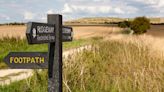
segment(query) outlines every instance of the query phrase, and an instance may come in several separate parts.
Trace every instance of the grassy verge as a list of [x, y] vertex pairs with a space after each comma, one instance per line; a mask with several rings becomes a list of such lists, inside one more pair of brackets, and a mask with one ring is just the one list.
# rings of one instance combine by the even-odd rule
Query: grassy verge
[[[113, 40], [107, 41], [103, 41], [96, 40], [97, 38], [94, 38], [96, 41], [94, 41], [92, 50], [87, 51], [87, 50], [76, 55], [77, 56], [70, 57], [67, 61], [63, 61], [63, 92], [163, 92], [164, 90], [164, 71], [163, 73], [164, 67], [164, 57], [162, 56], [152, 56], [150, 48], [144, 45], [140, 44], [136, 42], [112, 41]], [[19, 81], [20, 82], [11, 83], [11, 85], [5, 86], [0, 86], [0, 92], [47, 92], [47, 70], [43, 70], [43, 72], [39, 72], [35, 71], [34, 76], [25, 80]]]
[[77, 57], [69, 59], [64, 65], [63, 82], [65, 83], [64, 88], [63, 87], [64, 92], [68, 92], [70, 90], [73, 92], [163, 92], [164, 90], [164, 71], [163, 73], [164, 65], [164, 57], [162, 56], [157, 58], [157, 57], [151, 55], [151, 49], [150, 49], [146, 46], [142, 45], [138, 45], [138, 43], [132, 42], [134, 43], [129, 42], [117, 41], [103, 41], [95, 43], [94, 48], [90, 51], [86, 51], [82, 53], [77, 55]]
[[[28, 45], [27, 41], [24, 39], [17, 38], [13, 38], [5, 37], [7, 38], [0, 39], [0, 69], [6, 68], [7, 67], [3, 61], [3, 59], [8, 53], [12, 51], [12, 52], [16, 51], [16, 52], [20, 51], [21, 52], [31, 52], [35, 51], [42, 52], [42, 51], [44, 52], [48, 51], [48, 45], [46, 44], [30, 45]], [[65, 50], [77, 47], [88, 44], [90, 43], [90, 39], [89, 42], [87, 39], [87, 42], [84, 38], [84, 40], [75, 40], [71, 42], [64, 42], [63, 45], [64, 50]]]
[[8, 86], [0, 86], [0, 92], [47, 92], [47, 76], [48, 78], [47, 74], [47, 70], [42, 70], [42, 72], [40, 72], [37, 70], [32, 71], [35, 72], [32, 74], [34, 74], [33, 76], [27, 79], [19, 81], [20, 82], [14, 82], [12, 83]]
[[[25, 80], [17, 81], [19, 82], [14, 82], [7, 86], [8, 85], [2, 86], [0, 86], [0, 92], [46, 92], [47, 90], [47, 70], [44, 70], [41, 72], [36, 71], [38, 70], [34, 70], [34, 75], [31, 77]], [[2, 38], [2, 43], [6, 45], [8, 45], [4, 49], [3, 51], [5, 51], [5, 49], [9, 49], [12, 51], [47, 51], [47, 47], [48, 48], [46, 44], [40, 45], [42, 44], [36, 45], [28, 45], [26, 41], [27, 40], [21, 40], [18, 38], [4, 38], [3, 40]], [[100, 39], [98, 38], [94, 38], [92, 39], [85, 39], [75, 40], [71, 42], [65, 42], [63, 45], [64, 50], [65, 50], [78, 47], [85, 45], [90, 44], [90, 42], [96, 39]], [[1, 54], [2, 59], [5, 55]], [[9, 45], [12, 47], [7, 48], [8, 46]], [[6, 51], [7, 54], [10, 51]], [[13, 45], [15, 46], [12, 46]], [[18, 46], [20, 47], [17, 47]]]

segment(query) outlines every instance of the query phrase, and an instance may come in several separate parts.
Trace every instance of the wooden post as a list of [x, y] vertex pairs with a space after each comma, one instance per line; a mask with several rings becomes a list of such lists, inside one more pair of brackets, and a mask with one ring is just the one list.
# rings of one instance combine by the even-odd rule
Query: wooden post
[[49, 60], [47, 61], [49, 61], [48, 70], [48, 92], [62, 92], [62, 15], [56, 14], [51, 14], [49, 15], [48, 16], [48, 24], [55, 24], [55, 42], [51, 43], [49, 43], [49, 53], [48, 51], [49, 57], [48, 55]]

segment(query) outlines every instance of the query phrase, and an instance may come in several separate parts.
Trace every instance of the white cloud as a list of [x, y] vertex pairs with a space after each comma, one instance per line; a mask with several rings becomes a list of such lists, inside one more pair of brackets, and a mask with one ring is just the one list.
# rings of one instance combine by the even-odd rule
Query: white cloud
[[62, 13], [67, 14], [74, 13], [78, 13], [83, 12], [91, 14], [90, 13], [92, 14], [99, 13], [109, 13], [111, 9], [111, 7], [106, 5], [104, 6], [90, 5], [80, 5], [70, 4], [66, 3], [65, 5], [64, 3], [64, 10], [63, 8]]
[[72, 8], [66, 3], [65, 5], [64, 3], [64, 10], [63, 8], [62, 13], [67, 13], [68, 14], [73, 12]]
[[47, 21], [47, 17], [46, 16], [42, 16], [44, 17], [41, 17], [41, 21], [46, 22]]
[[[152, 12], [152, 14], [156, 15], [154, 16], [159, 16], [159, 15], [163, 16], [164, 12], [164, 0], [145, 0], [147, 1], [141, 0], [134, 0], [140, 3], [145, 4], [146, 7], [150, 7], [157, 12], [154, 14], [152, 10], [148, 10]], [[140, 7], [139, 6], [139, 8], [140, 8]]]
[[115, 8], [114, 11], [115, 12], [119, 14], [124, 14], [126, 12], [124, 11], [123, 10], [119, 8]]
[[10, 17], [8, 16], [7, 15], [6, 20], [10, 20]]
[[2, 14], [0, 14], [0, 17], [1, 19], [10, 20], [10, 17], [6, 15]]
[[48, 14], [52, 14], [55, 13], [53, 9], [49, 9], [46, 13]]
[[92, 0], [96, 2], [100, 2], [102, 0]]
[[24, 11], [24, 18], [25, 20], [29, 20], [34, 19], [35, 15], [34, 13], [26, 11], [25, 13]]
[[99, 6], [99, 11], [103, 13], [109, 13], [111, 11], [112, 7], [106, 6], [101, 6], [100, 8]]
[[119, 14], [128, 14], [135, 13], [139, 10], [137, 8], [130, 6], [129, 6], [124, 3], [120, 4], [121, 3], [117, 3], [112, 5], [113, 4], [109, 5], [110, 4], [98, 5], [95, 4], [89, 5], [73, 4], [70, 4], [66, 3], [65, 5], [64, 3], [64, 10], [63, 8], [62, 13], [67, 14], [79, 14], [77, 13], [81, 14], [85, 14], [83, 13], [88, 14], [103, 14], [101, 15], [106, 14], [111, 14], [109, 13]]
[[147, 1], [141, 0], [136, 0], [136, 1], [141, 3], [148, 4], [150, 6], [158, 8], [164, 7], [164, 0], [145, 0]]

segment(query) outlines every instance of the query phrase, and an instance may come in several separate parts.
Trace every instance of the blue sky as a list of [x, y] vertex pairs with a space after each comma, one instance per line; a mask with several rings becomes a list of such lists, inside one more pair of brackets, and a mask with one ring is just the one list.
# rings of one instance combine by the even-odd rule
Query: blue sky
[[164, 0], [0, 0], [0, 23], [13, 22], [24, 22], [31, 21], [46, 22], [46, 18], [47, 14], [58, 13], [63, 15], [64, 20], [70, 20], [85, 17], [127, 17], [125, 18], [132, 17], [140, 16], [157, 17], [164, 17]]

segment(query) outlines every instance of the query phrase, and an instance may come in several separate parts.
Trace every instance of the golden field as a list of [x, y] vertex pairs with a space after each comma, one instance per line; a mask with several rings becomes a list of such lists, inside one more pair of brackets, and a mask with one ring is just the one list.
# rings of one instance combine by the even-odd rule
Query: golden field
[[25, 37], [25, 33], [26, 27], [24, 26], [0, 26], [0, 36], [1, 38], [5, 36], [14, 37], [21, 37], [21, 38]]
[[[87, 18], [82, 18], [69, 21], [65, 22], [65, 24], [104, 24], [121, 22], [126, 20], [130, 20], [131, 21], [135, 19], [133, 18], [125, 18], [111, 17], [87, 17], [89, 18], [85, 17]], [[151, 23], [155, 24], [164, 23], [164, 18], [160, 17], [153, 17], [155, 18], [151, 17], [153, 18], [150, 17], [149, 19]]]
[[[74, 39], [89, 38], [89, 37], [102, 36], [108, 36], [110, 34], [114, 34], [112, 33], [116, 34], [121, 32], [123, 30], [120, 28], [115, 26], [111, 27], [113, 26], [98, 26], [95, 25], [91, 26], [72, 26], [73, 28], [74, 36], [73, 34], [74, 38]], [[0, 26], [0, 36], [1, 38], [5, 36], [14, 37], [18, 37], [23, 38], [25, 37], [26, 27], [27, 26]], [[163, 39], [164, 35], [164, 25], [152, 25], [150, 31], [149, 29], [147, 33], [145, 34], [150, 35], [157, 37], [162, 37]]]
[[[117, 27], [113, 27], [101, 26], [74, 26], [73, 25], [74, 39], [89, 38], [89, 37], [102, 36], [108, 35], [112, 33], [116, 33], [120, 31], [121, 29]], [[23, 38], [25, 37], [26, 27], [27, 26], [0, 26], [0, 37], [8, 36], [11, 37], [18, 37]]]

